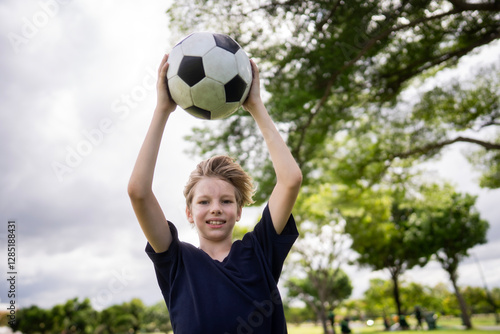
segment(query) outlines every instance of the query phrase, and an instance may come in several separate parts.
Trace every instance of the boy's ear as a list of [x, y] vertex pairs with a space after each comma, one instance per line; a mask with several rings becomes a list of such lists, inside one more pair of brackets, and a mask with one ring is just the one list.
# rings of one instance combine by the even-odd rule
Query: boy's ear
[[242, 212], [242, 207], [239, 207], [238, 209], [236, 221], [237, 221], [238, 223], [241, 218]]
[[194, 220], [190, 210], [188, 206], [186, 206], [186, 216], [188, 220], [190, 223], [194, 223]]

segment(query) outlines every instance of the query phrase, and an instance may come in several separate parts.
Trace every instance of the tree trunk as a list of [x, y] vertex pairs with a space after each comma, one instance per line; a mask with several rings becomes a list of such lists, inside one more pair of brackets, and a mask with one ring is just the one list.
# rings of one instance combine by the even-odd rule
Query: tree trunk
[[400, 297], [399, 293], [399, 289], [398, 276], [399, 276], [398, 271], [391, 271], [391, 276], [393, 283], [393, 294], [397, 309], [397, 313], [399, 318], [401, 318], [402, 314]]
[[457, 278], [455, 273], [453, 272], [449, 272], [450, 278], [451, 281], [454, 288], [456, 297], [459, 303], [463, 324], [466, 328], [467, 329], [472, 329], [472, 325], [467, 306], [466, 302], [459, 290], [458, 286], [457, 285]]
[[[324, 334], [329, 334], [328, 328], [328, 324], [327, 311], [325, 306], [327, 302], [326, 298], [325, 285], [323, 284], [324, 280], [322, 279], [318, 279], [318, 277], [314, 277], [310, 279], [318, 292], [318, 297], [319, 301], [318, 310], [319, 311], [318, 315], [321, 321], [321, 322], [323, 329]], [[323, 274], [326, 272], [322, 272]]]
[[322, 305], [320, 306], [319, 315], [323, 329], [324, 334], [329, 334], [328, 327], [328, 320], [326, 315], [326, 311], [324, 306], [322, 302]]
[[492, 297], [489, 291], [487, 289], [487, 298], [489, 302], [493, 309], [493, 312], [495, 317], [495, 321], [496, 325], [499, 325], [500, 323], [500, 317], [498, 312], [497, 312], [499, 308], [498, 307], [498, 306]]
[[328, 323], [326, 317], [322, 316], [321, 320], [324, 334], [329, 334], [328, 327]]
[[324, 334], [328, 334], [327, 320], [325, 308], [323, 304], [318, 305], [314, 302], [310, 300], [305, 300], [306, 304], [309, 305], [315, 314], [316, 315], [315, 320], [315, 324], [317, 324], [317, 322], [318, 318], [321, 322], [323, 328]]

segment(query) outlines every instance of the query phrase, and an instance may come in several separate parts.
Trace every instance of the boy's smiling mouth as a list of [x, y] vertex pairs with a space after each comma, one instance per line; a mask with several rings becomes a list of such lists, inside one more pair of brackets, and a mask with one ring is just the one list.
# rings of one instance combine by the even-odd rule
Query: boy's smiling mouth
[[206, 225], [207, 224], [215, 226], [219, 226], [222, 225], [226, 223], [226, 221], [222, 220], [210, 220], [206, 221]]

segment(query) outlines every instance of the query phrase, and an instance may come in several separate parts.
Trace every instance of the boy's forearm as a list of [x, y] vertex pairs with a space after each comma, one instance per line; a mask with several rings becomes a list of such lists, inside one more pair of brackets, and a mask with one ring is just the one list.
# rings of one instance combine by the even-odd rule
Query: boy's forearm
[[302, 174], [300, 169], [292, 155], [288, 147], [282, 138], [266, 109], [263, 103], [259, 102], [246, 109], [251, 113], [263, 135], [271, 158], [276, 175], [277, 181], [268, 202], [270, 212], [274, 227], [277, 233], [281, 234], [288, 221], [299, 192], [302, 181]]
[[289, 149], [276, 127], [263, 103], [260, 103], [254, 106], [250, 112], [254, 118], [263, 136], [269, 151], [277, 177], [277, 181], [281, 183], [288, 184], [293, 187], [297, 185], [300, 186], [302, 179], [302, 174], [300, 169], [292, 155]]
[[145, 139], [141, 148], [135, 165], [129, 182], [129, 194], [138, 196], [145, 195], [143, 193], [151, 190], [152, 186], [154, 171], [161, 141], [165, 127], [169, 114], [157, 108], [154, 112], [153, 118], [149, 128]]

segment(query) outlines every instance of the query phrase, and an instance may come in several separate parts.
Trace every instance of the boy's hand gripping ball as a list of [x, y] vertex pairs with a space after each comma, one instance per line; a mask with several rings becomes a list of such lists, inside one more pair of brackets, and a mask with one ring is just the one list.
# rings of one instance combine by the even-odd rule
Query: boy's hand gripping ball
[[168, 87], [173, 100], [183, 109], [197, 118], [212, 120], [226, 118], [236, 111], [246, 99], [252, 82], [252, 71], [250, 62], [247, 55], [237, 42], [227, 35], [207, 32], [197, 32], [186, 37], [173, 48], [168, 59], [169, 67], [167, 73]]

